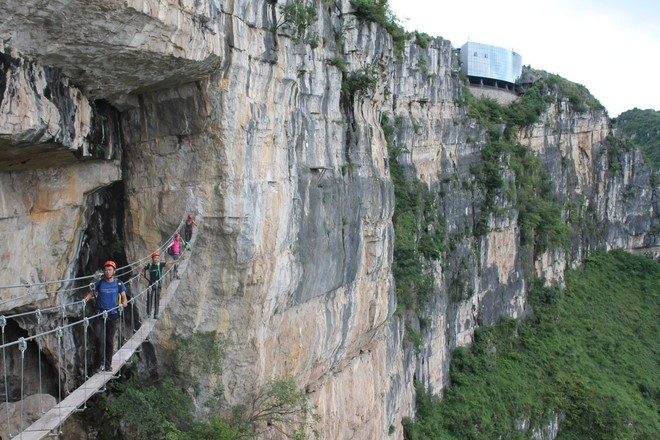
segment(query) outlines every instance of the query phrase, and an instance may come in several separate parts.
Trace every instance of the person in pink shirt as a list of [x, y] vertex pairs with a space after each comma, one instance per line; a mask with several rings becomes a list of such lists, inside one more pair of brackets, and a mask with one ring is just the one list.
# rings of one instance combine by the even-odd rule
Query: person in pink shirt
[[[174, 260], [178, 260], [180, 257], [185, 245], [183, 239], [179, 233], [176, 233], [174, 239], [168, 248], [168, 253], [172, 256]], [[174, 273], [175, 279], [179, 280], [181, 278], [178, 274], [178, 264], [174, 264]]]

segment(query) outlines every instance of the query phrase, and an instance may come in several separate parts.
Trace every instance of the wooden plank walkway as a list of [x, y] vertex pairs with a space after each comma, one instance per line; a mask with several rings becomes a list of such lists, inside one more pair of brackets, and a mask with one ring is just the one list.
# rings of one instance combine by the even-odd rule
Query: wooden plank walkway
[[[57, 428], [70, 416], [85, 404], [87, 400], [103, 388], [112, 379], [117, 378], [116, 374], [147, 338], [158, 321], [154, 319], [144, 319], [141, 326], [134, 334], [113, 356], [111, 372], [106, 371], [95, 374], [70, 394], [58, 404], [53, 407], [15, 438], [23, 440], [35, 440], [54, 435], [53, 431]], [[181, 281], [172, 278], [161, 296], [160, 307], [161, 312], [167, 308]], [[185, 270], [187, 266], [191, 252], [186, 252], [186, 259], [179, 263], [178, 271], [180, 276], [185, 274]], [[195, 233], [191, 241], [191, 245], [195, 242]]]

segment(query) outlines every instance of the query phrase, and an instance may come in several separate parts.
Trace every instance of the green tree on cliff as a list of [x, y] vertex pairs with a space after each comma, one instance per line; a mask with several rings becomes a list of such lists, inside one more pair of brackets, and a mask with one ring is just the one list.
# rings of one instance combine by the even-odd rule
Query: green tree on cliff
[[660, 111], [653, 110], [649, 109], [645, 110], [635, 108], [624, 112], [616, 118], [615, 125], [622, 135], [627, 139], [640, 148], [646, 157], [649, 164], [654, 170], [660, 169]]

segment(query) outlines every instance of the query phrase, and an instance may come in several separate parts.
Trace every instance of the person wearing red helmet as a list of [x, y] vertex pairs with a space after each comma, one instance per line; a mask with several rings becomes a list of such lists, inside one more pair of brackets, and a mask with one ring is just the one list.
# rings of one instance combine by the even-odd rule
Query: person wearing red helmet
[[154, 319], [158, 319], [160, 294], [162, 285], [162, 273], [166, 266], [175, 262], [177, 260], [172, 260], [168, 262], [160, 262], [160, 253], [156, 251], [151, 254], [152, 262], [143, 267], [142, 273], [146, 277], [147, 271], [149, 274], [149, 289], [147, 292], [147, 301], [145, 318], [149, 319], [151, 316], [152, 305], [153, 303], [154, 316], [153, 314]]
[[189, 249], [190, 242], [192, 238], [193, 231], [193, 227], [198, 225], [195, 222], [192, 214], [188, 214], [188, 215], [184, 228], [184, 238], [186, 249]]
[[96, 305], [95, 314], [98, 315], [107, 312], [107, 320], [100, 316], [96, 317], [93, 324], [96, 342], [96, 355], [95, 372], [106, 371], [111, 371], [112, 367], [112, 358], [114, 351], [114, 339], [117, 327], [119, 316], [118, 304], [121, 304], [125, 309], [128, 305], [125, 286], [122, 282], [115, 278], [115, 272], [117, 268], [115, 261], [108, 260], [104, 264], [104, 278], [90, 285], [90, 290], [84, 298], [86, 302], [90, 300], [96, 292]]

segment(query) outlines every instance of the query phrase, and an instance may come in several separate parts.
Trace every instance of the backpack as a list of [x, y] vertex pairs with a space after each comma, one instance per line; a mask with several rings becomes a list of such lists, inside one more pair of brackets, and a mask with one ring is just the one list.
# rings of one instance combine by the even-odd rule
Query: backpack
[[[161, 262], [156, 265], [152, 264], [154, 263], [149, 263], [146, 269], [149, 273], [149, 282], [152, 283], [152, 279], [151, 276], [153, 272], [157, 273], [156, 274], [156, 281], [152, 284], [158, 283], [159, 286], [161, 283], [162, 278], [161, 269]], [[153, 267], [156, 267], [156, 271], [152, 271]]]
[[174, 255], [174, 253], [173, 244], [169, 244], [171, 245], [167, 248], [167, 251], [166, 249], [167, 254], [172, 255], [170, 256]]

